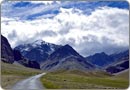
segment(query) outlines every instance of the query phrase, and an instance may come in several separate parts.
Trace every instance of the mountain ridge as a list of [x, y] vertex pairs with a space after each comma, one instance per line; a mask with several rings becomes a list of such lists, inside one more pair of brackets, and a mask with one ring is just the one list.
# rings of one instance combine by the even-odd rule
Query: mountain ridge
[[14, 57], [13, 50], [10, 45], [7, 39], [5, 39], [7, 38], [2, 35], [1, 36], [1, 59], [3, 62], [10, 63], [12, 64], [14, 61]]
[[83, 57], [74, 50], [71, 46], [67, 44], [68, 45], [65, 45], [61, 47], [50, 55], [48, 58], [48, 60], [44, 63], [43, 64], [41, 67], [43, 70], [47, 70], [49, 71], [61, 69], [70, 70], [76, 69], [81, 70], [91, 70], [96, 68], [91, 64], [87, 62], [84, 58], [85, 57]]
[[91, 55], [87, 57], [85, 58], [88, 59], [89, 62], [100, 67], [104, 67], [102, 68], [109, 66], [107, 65], [112, 65], [110, 64], [118, 62], [124, 57], [130, 56], [129, 55], [129, 50], [126, 50], [119, 53], [117, 53], [115, 54], [116, 53], [109, 55], [108, 56], [105, 52], [97, 53], [93, 54], [95, 55]]
[[36, 61], [40, 63], [45, 61], [52, 52], [53, 52], [60, 47], [62, 47], [60, 45], [56, 45], [51, 43], [46, 42], [42, 40], [37, 40], [31, 43], [19, 45], [14, 48], [15, 50], [19, 50], [23, 56], [27, 58], [28, 59], [33, 60], [31, 61]]
[[31, 61], [23, 57], [19, 51], [17, 50], [12, 49], [7, 39], [6, 40], [6, 36], [5, 38], [2, 34], [1, 37], [1, 42], [2, 40], [1, 46], [1, 50], [2, 54], [1, 55], [1, 60], [4, 62], [12, 64], [15, 62], [16, 62], [26, 67], [34, 68], [39, 69], [40, 69], [40, 65], [36, 62], [35, 61]]
[[89, 60], [88, 61], [95, 65], [100, 66], [98, 67], [103, 67], [114, 61], [113, 59], [114, 58], [108, 55], [104, 52], [100, 52], [102, 53], [96, 53], [93, 55], [92, 55], [85, 58]]
[[[30, 43], [32, 44], [24, 44], [20, 45], [13, 49], [11, 47], [7, 39], [3, 36], [1, 36], [2, 44], [2, 49], [1, 47], [2, 55], [2, 61], [4, 62], [11, 63], [11, 64], [15, 61], [24, 66], [27, 67], [41, 69], [47, 71], [57, 70], [61, 69], [70, 70], [76, 70], [89, 71], [97, 69], [102, 70], [106, 70], [106, 72], [110, 72], [113, 73], [122, 71], [129, 68], [129, 65], [127, 65], [129, 63], [129, 50], [124, 51], [116, 54], [107, 55], [107, 54], [103, 52], [99, 53], [95, 53], [94, 55], [89, 56], [86, 58], [85, 58], [81, 55], [68, 44], [64, 45], [64, 46], [52, 44], [53, 43], [48, 43], [42, 40], [35, 40], [37, 41]], [[27, 56], [29, 56], [36, 59], [37, 60], [32, 59], [28, 59]], [[37, 59], [39, 59], [40, 55], [42, 57], [40, 63], [39, 62]], [[120, 69], [118, 68], [119, 66], [125, 69]], [[126, 68], [125, 65], [126, 65], [128, 66]], [[26, 53], [26, 58], [25, 56]], [[45, 57], [44, 59], [42, 58]], [[28, 51], [30, 52], [27, 52]], [[114, 70], [116, 71], [113, 71]]]

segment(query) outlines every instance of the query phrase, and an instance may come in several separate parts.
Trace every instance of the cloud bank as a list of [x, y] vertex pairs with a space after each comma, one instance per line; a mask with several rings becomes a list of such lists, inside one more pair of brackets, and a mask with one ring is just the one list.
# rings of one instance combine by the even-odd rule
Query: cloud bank
[[[96, 2], [94, 3], [95, 7], [92, 7], [93, 3], [90, 3], [82, 2], [83, 5], [85, 3], [87, 6], [83, 8], [78, 8], [79, 2], [75, 2], [78, 4], [72, 3], [72, 2], [68, 4], [68, 2], [32, 2], [21, 4], [19, 2], [7, 3], [3, 4], [2, 12], [1, 25], [2, 25], [1, 30], [2, 34], [7, 37], [12, 47], [14, 47], [20, 44], [22, 44], [32, 42], [36, 40], [41, 39], [47, 42], [64, 45], [69, 44], [82, 55], [86, 56], [99, 52], [105, 52], [109, 54], [119, 52], [128, 48], [129, 44], [129, 12], [127, 8], [112, 7], [108, 6], [105, 2], [102, 2], [98, 3], [99, 5], [97, 6]], [[7, 12], [6, 9], [10, 7], [12, 7]], [[69, 4], [73, 5], [73, 7], [71, 6], [70, 8]], [[14, 15], [10, 15], [13, 11]], [[5, 8], [6, 4], [7, 5], [9, 6]], [[100, 5], [100, 3], [105, 3], [103, 4]], [[24, 12], [19, 12], [22, 11]]]

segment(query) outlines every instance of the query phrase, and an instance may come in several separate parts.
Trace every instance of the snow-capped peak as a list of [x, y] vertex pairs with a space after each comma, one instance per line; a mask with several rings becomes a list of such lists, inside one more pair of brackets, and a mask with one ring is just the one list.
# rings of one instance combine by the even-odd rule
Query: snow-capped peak
[[48, 44], [48, 43], [42, 40], [36, 40], [36, 41], [31, 44], [33, 44], [37, 45]]
[[41, 40], [37, 40], [33, 43], [38, 44], [45, 43], [45, 41]]

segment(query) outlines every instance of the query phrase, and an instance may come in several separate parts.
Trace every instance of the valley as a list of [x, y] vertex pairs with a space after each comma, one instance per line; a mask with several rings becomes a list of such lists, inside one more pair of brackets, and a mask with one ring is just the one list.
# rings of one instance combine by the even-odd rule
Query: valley
[[129, 82], [128, 78], [127, 80], [122, 78], [115, 78], [115, 77], [102, 72], [91, 72], [87, 73], [79, 71], [59, 71], [57, 72], [52, 72], [47, 74], [41, 78], [41, 81], [46, 88], [51, 89], [74, 89], [72, 88], [77, 89], [87, 89], [85, 88], [90, 89], [118, 89], [116, 88], [121, 89], [128, 88]]
[[93, 89], [97, 90], [106, 89], [123, 89], [121, 90], [127, 89], [130, 83], [129, 70], [129, 48], [130, 44], [129, 25], [129, 14], [130, 6], [128, 1], [122, 0], [62, 0], [24, 0], [4, 0], [1, 3], [1, 53], [1, 72], [1, 88], [7, 90], [33, 90], [56, 89], [74, 89], [72, 90], [79, 89]]
[[[3, 36], [2, 37], [2, 46], [1, 51], [2, 49], [1, 68], [1, 74], [2, 88], [7, 89], [9, 89], [13, 87], [16, 89], [20, 84], [20, 88], [22, 88], [27, 85], [27, 89], [31, 88], [29, 87], [38, 88], [42, 86], [34, 83], [42, 81], [41, 82], [44, 87], [48, 89], [103, 89], [107, 88], [111, 89], [115, 88], [122, 89], [127, 88], [129, 84], [129, 78], [128, 80], [129, 70], [128, 72], [129, 66], [129, 50], [126, 50], [119, 53], [108, 55], [107, 54], [103, 52], [99, 53], [94, 53], [96, 54], [86, 57], [84, 57], [78, 53], [75, 49], [68, 44], [61, 46], [62, 45], [57, 45], [40, 40], [38, 40], [30, 44], [24, 44], [12, 49], [7, 39]], [[43, 76], [42, 77], [42, 73], [48, 73]]]
[[16, 84], [18, 82], [31, 76], [42, 73], [43, 71], [36, 69], [28, 68], [23, 66], [11, 64], [1, 62], [1, 84], [2, 88], [7, 89], [13, 88], [11, 87]]

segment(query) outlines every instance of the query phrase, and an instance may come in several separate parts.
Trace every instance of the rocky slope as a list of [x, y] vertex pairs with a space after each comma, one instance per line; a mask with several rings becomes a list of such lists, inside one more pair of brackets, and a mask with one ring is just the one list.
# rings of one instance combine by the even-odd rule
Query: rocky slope
[[15, 47], [15, 50], [19, 50], [23, 56], [32, 61], [35, 61], [40, 63], [45, 61], [51, 53], [58, 49], [60, 46], [61, 45], [57, 45], [49, 43], [48, 43], [42, 40], [38, 40], [36, 41], [31, 43], [19, 45], [20, 46]]
[[108, 72], [112, 74], [121, 72], [128, 69], [129, 67], [129, 57], [127, 56], [125, 57], [124, 57], [118, 60], [118, 62], [115, 62], [107, 67], [106, 70]]
[[1, 59], [3, 62], [12, 63], [14, 62], [14, 56], [13, 51], [8, 41], [5, 37], [1, 35], [1, 58], [3, 59]]
[[67, 45], [66, 45], [64, 46], [63, 46], [51, 54], [46, 61], [47, 62], [44, 62], [41, 68], [41, 69], [49, 71], [60, 70], [60, 69], [63, 70], [91, 70], [96, 68], [91, 64], [86, 61], [85, 58], [84, 58], [75, 51], [71, 46]]
[[99, 68], [103, 68], [104, 70], [104, 67], [108, 67], [110, 65], [114, 63], [118, 63], [119, 62], [123, 60], [121, 59], [128, 57], [129, 55], [129, 50], [125, 50], [127, 51], [123, 51], [119, 53], [115, 53], [110, 55], [107, 55], [107, 54], [103, 52], [101, 53], [97, 53], [93, 55], [86, 57], [87, 60], [91, 63], [99, 67]]
[[10, 45], [8, 41], [5, 37], [1, 35], [1, 58], [3, 59], [0, 59], [4, 62], [14, 64], [12, 63], [16, 62], [22, 65], [27, 67], [40, 69], [40, 65], [35, 61], [31, 61], [23, 57], [19, 51], [17, 50], [13, 50]]
[[93, 64], [99, 66], [99, 67], [103, 67], [113, 62], [114, 61], [113, 57], [110, 56], [103, 52], [101, 53], [97, 53], [93, 55], [87, 57], [86, 59]]

